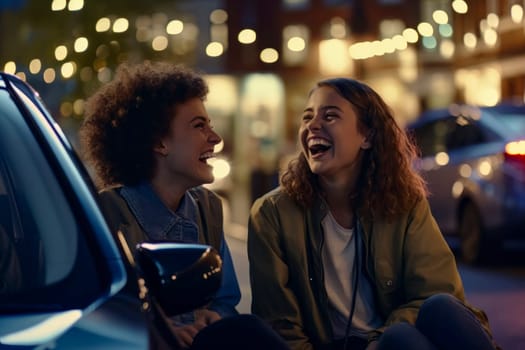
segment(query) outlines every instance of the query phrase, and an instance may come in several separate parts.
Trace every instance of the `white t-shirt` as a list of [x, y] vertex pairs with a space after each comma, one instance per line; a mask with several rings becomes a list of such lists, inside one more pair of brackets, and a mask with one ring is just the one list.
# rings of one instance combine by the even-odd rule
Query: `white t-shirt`
[[[324, 231], [324, 244], [322, 250], [322, 259], [324, 271], [324, 283], [330, 304], [330, 316], [334, 333], [334, 339], [344, 338], [351, 307], [354, 278], [355, 248], [355, 228], [347, 229], [339, 225], [330, 211], [323, 220], [322, 224]], [[372, 288], [364, 273], [363, 264], [364, 259], [361, 258], [358, 288], [350, 335], [366, 337], [367, 332], [381, 326], [383, 322], [375, 307]], [[359, 249], [360, 258], [364, 247], [360, 244]]]

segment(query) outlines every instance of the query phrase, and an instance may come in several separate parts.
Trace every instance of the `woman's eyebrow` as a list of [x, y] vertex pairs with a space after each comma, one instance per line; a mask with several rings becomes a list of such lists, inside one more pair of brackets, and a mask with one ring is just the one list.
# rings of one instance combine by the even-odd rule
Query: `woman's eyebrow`
[[192, 123], [196, 121], [210, 122], [210, 119], [206, 117], [202, 116], [197, 116], [193, 117], [190, 121], [190, 123]]
[[[332, 109], [336, 109], [340, 111], [342, 111], [343, 110], [339, 107], [335, 105], [324, 105], [326, 106], [322, 106], [318, 109], [323, 110]], [[313, 108], [312, 107], [308, 107], [302, 112], [312, 112], [313, 110]]]

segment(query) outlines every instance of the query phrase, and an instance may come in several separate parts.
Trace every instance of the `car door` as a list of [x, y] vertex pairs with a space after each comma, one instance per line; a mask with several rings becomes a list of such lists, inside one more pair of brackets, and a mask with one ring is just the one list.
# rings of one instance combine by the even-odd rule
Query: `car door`
[[[54, 122], [35, 92], [26, 84], [14, 77], [0, 73], [0, 281], [0, 347], [45, 349], [50, 348], [93, 348], [93, 344], [105, 349], [118, 348], [145, 349], [148, 341], [146, 326], [133, 324], [132, 312], [141, 317], [139, 306], [134, 309], [115, 302], [117, 293], [124, 285], [126, 278], [123, 261], [98, 207], [87, 175], [60, 129]], [[126, 336], [121, 334], [123, 329], [127, 330]], [[84, 332], [73, 331], [82, 328]]]

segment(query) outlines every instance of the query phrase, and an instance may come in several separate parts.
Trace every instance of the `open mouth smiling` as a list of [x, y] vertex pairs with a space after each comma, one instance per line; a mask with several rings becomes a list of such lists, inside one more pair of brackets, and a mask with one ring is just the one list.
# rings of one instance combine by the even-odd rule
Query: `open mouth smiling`
[[325, 139], [321, 138], [309, 138], [307, 142], [308, 149], [311, 155], [314, 156], [319, 156], [332, 148], [332, 144]]
[[203, 153], [199, 158], [200, 161], [206, 163], [208, 159], [215, 157], [215, 153], [213, 152], [205, 152], [207, 153]]

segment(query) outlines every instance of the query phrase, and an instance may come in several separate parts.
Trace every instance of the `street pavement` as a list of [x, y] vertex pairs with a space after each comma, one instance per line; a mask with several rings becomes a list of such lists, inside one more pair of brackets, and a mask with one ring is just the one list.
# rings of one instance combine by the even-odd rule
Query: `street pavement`
[[[458, 264], [464, 284], [466, 296], [469, 303], [484, 310], [488, 316], [494, 337], [503, 350], [518, 350], [525, 349], [525, 263], [520, 266], [511, 268], [497, 268], [493, 269], [467, 266]], [[231, 224], [227, 230], [227, 240], [232, 254], [242, 293], [242, 299], [237, 309], [242, 313], [250, 313], [251, 293], [249, 282], [249, 268], [246, 250], [246, 228], [241, 225]]]

